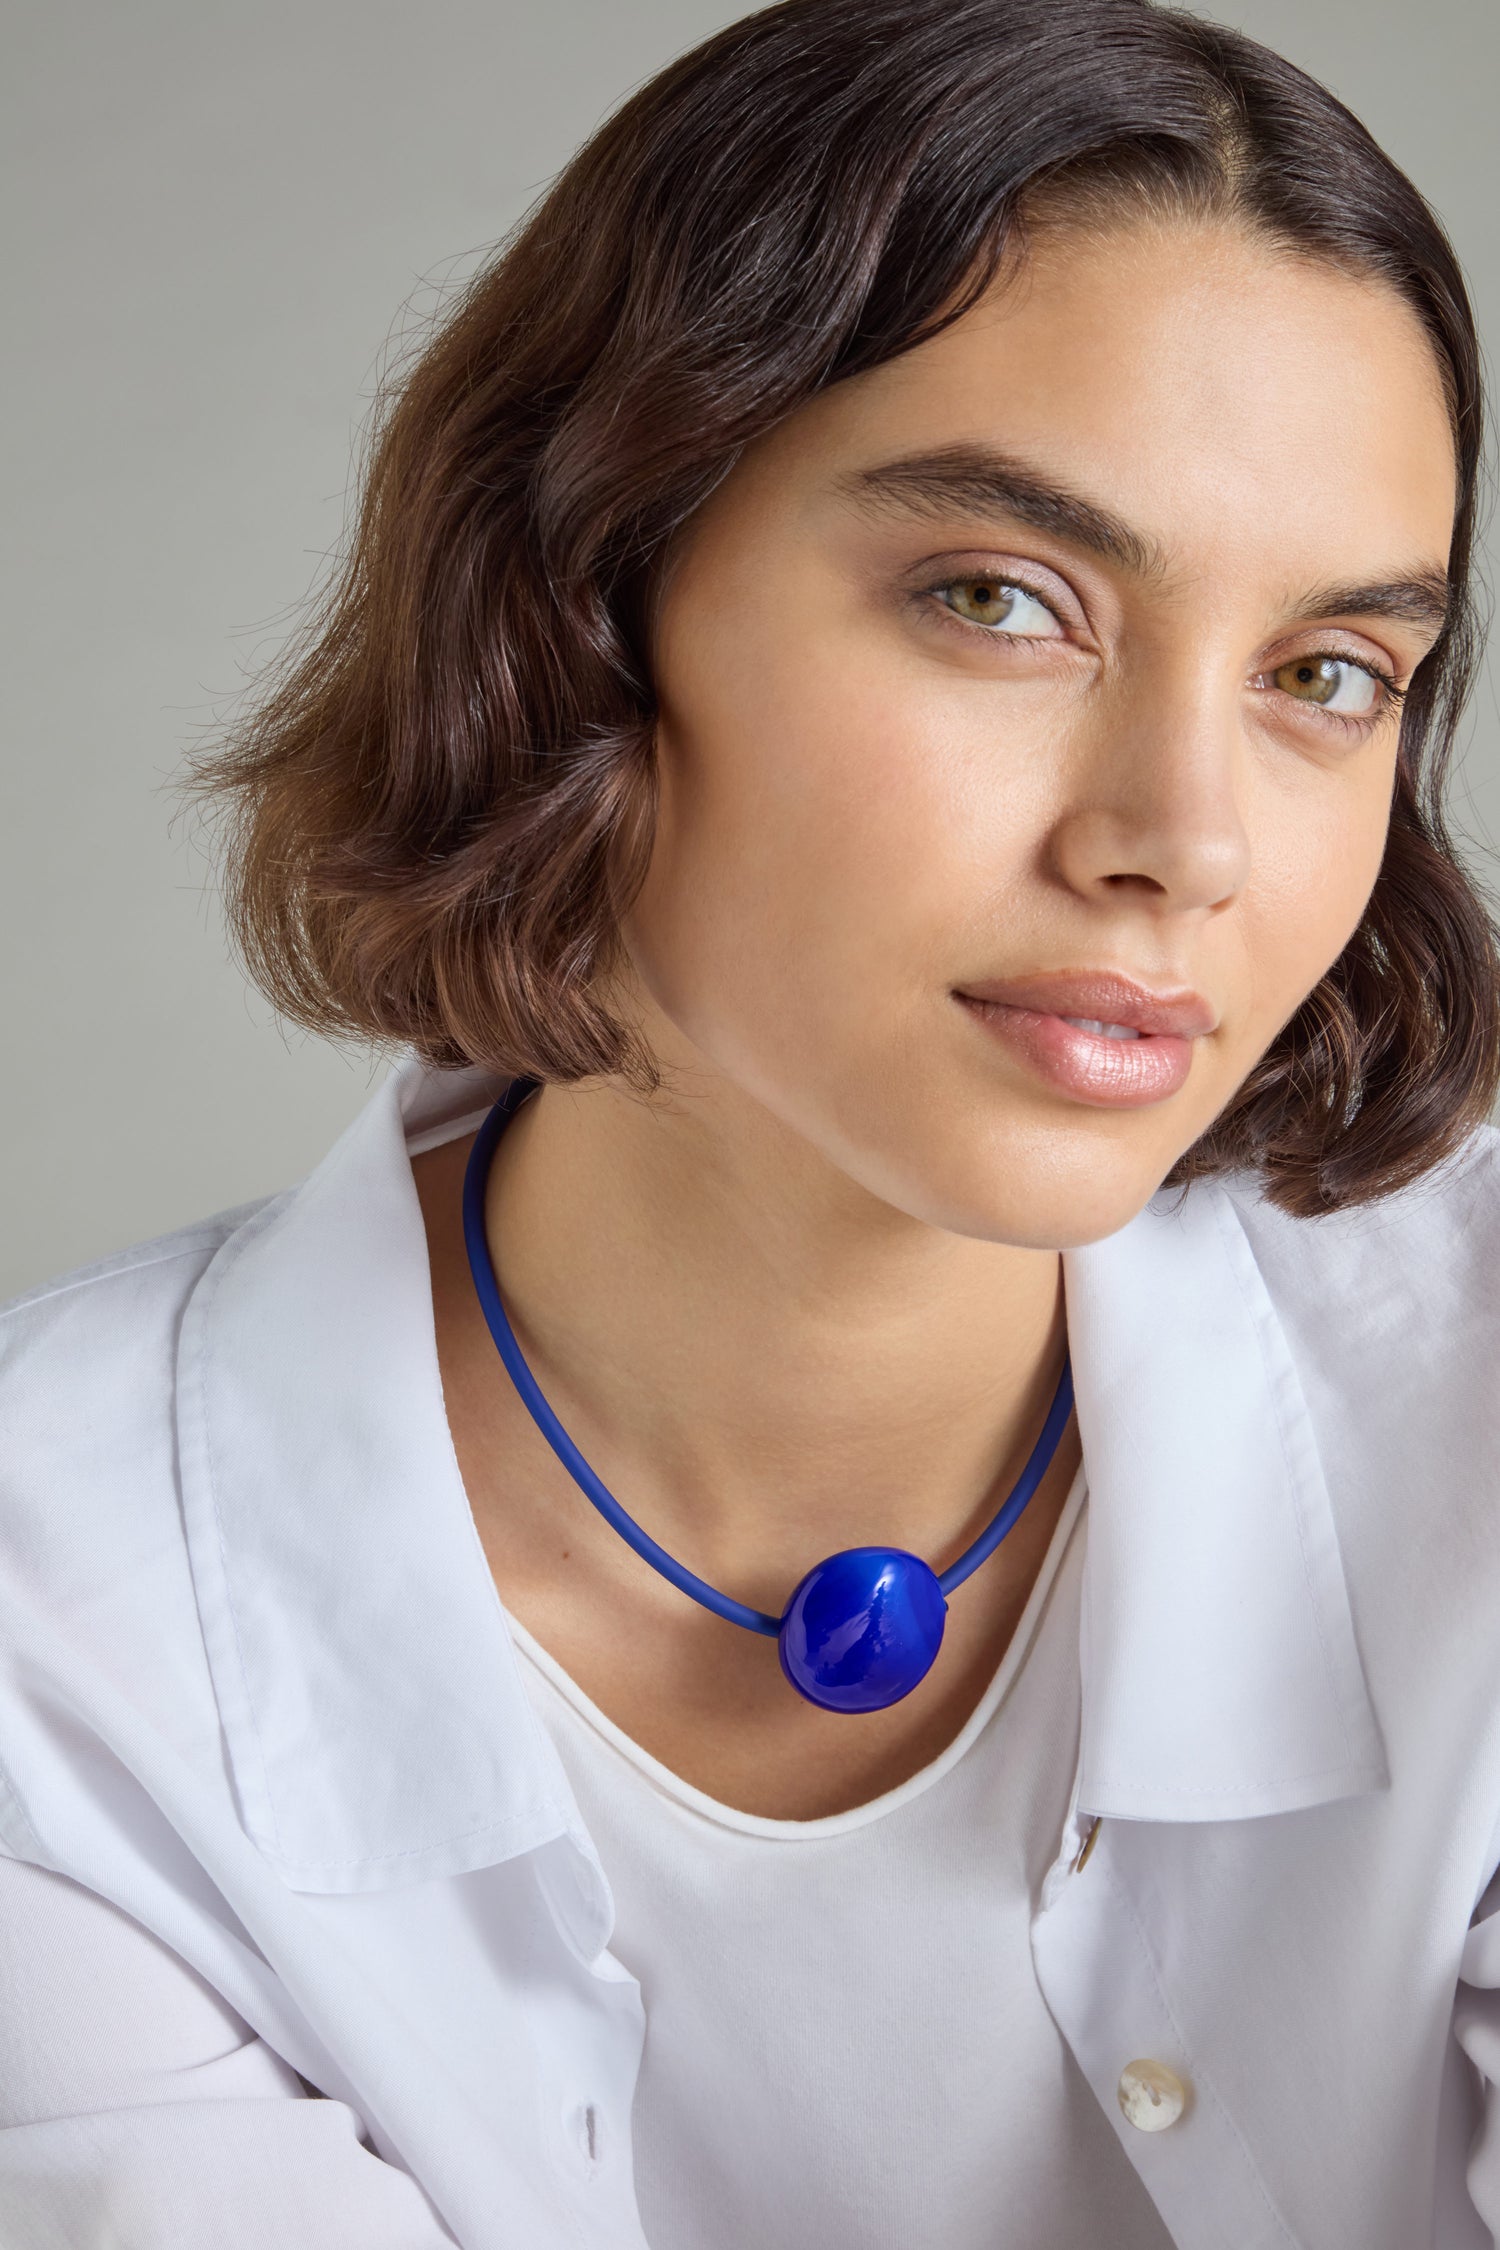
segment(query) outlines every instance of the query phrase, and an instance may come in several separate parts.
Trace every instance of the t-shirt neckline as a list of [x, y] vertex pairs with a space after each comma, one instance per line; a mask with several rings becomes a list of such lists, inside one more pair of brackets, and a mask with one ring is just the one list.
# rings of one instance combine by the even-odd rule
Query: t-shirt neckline
[[726, 1804], [694, 1786], [650, 1754], [594, 1704], [574, 1680], [506, 1607], [505, 1622], [520, 1656], [586, 1728], [660, 1794], [701, 1819], [744, 1835], [782, 1843], [806, 1842], [843, 1835], [893, 1813], [941, 1780], [962, 1758], [995, 1715], [1022, 1668], [1084, 1504], [1087, 1491], [1084, 1464], [1080, 1463], [1022, 1612], [993, 1677], [963, 1727], [935, 1758], [894, 1788], [842, 1812], [801, 1820], [756, 1815]]

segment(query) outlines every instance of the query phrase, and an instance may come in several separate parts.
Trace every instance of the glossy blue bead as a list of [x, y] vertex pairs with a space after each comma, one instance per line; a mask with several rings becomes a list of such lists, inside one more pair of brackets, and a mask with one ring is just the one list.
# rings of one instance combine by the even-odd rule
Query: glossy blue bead
[[885, 1708], [907, 1695], [929, 1671], [942, 1641], [947, 1606], [936, 1576], [922, 1559], [904, 1551], [879, 1546], [837, 1552], [814, 1567], [797, 1587], [782, 1618], [779, 1635], [780, 1659], [786, 1678], [806, 1699], [829, 1710], [857, 1713]]

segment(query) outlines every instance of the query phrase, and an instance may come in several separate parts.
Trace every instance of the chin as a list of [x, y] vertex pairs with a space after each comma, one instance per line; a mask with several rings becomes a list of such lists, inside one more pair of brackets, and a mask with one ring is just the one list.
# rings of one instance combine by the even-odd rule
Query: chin
[[1144, 1208], [1176, 1160], [1177, 1147], [1146, 1149], [1093, 1127], [1010, 1117], [975, 1132], [972, 1116], [942, 1124], [933, 1120], [903, 1147], [834, 1155], [848, 1175], [888, 1204], [946, 1232], [1021, 1248], [1056, 1251], [1081, 1247], [1119, 1231]]
[[1079, 1248], [1112, 1235], [1136, 1217], [1159, 1185], [1155, 1180], [1113, 1190], [1096, 1182], [1073, 1183], [1055, 1177], [1027, 1192], [1026, 1184], [1012, 1184], [1003, 1195], [993, 1195], [971, 1212], [955, 1211], [946, 1223], [949, 1231], [1018, 1248], [1055, 1252]]
[[951, 1216], [940, 1222], [955, 1231], [1022, 1247], [1058, 1250], [1080, 1248], [1118, 1232], [1143, 1211], [1183, 1153], [1206, 1127], [1208, 1120], [1185, 1122], [1185, 1105], [1171, 1102], [1129, 1111], [1071, 1104], [1039, 1114], [1035, 1107], [1006, 1104], [999, 1115], [953, 1144], [954, 1162], [946, 1168]]
[[1056, 1209], [1048, 1210], [1034, 1204], [1013, 1213], [1000, 1214], [995, 1224], [985, 1229], [986, 1238], [1015, 1247], [1056, 1252], [1078, 1249], [1116, 1233], [1138, 1215], [1154, 1191], [1153, 1187], [1132, 1198], [1109, 1203], [1097, 1197], [1058, 1199]]

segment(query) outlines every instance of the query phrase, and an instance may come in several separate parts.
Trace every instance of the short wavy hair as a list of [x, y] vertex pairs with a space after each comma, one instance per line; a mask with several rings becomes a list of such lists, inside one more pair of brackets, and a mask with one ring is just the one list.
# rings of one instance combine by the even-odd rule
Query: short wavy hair
[[715, 35], [646, 84], [593, 136], [454, 304], [406, 375], [379, 402], [357, 516], [339, 570], [274, 675], [228, 735], [197, 761], [193, 787], [227, 817], [226, 889], [232, 924], [251, 972], [286, 1015], [311, 1027], [558, 1082], [611, 1073], [649, 1090], [656, 1066], [606, 1004], [621, 920], [649, 859], [655, 802], [650, 607], [671, 542], [749, 444], [826, 386], [895, 358], [958, 317], [1024, 248], [1031, 216], [1139, 204], [1234, 220], [1295, 252], [1377, 277], [1412, 307], [1430, 339], [1447, 393], [1460, 475], [1447, 624], [1407, 694], [1387, 848], [1366, 912], [1348, 945], [1168, 1182], [1251, 1166], [1279, 1206], [1305, 1216], [1387, 1195], [1447, 1157], [1488, 1112], [1500, 1080], [1500, 961], [1495, 923], [1444, 826], [1443, 785], [1479, 645], [1469, 584], [1481, 446], [1481, 361], [1462, 276], [1442, 227], [1415, 188], [1328, 90], [1242, 35], [1132, 0], [783, 0]]

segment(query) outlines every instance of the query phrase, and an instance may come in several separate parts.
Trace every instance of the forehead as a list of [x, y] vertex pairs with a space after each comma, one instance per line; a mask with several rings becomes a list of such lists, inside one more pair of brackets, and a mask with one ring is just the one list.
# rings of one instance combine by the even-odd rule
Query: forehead
[[1109, 233], [1042, 233], [1025, 265], [943, 333], [891, 363], [826, 391], [773, 436], [771, 454], [798, 456], [824, 480], [901, 451], [979, 440], [1038, 461], [1139, 528], [1179, 573], [1283, 570], [1290, 579], [1358, 576], [1373, 565], [1446, 560], [1455, 500], [1455, 464], [1449, 419], [1434, 353], [1413, 311], [1378, 281], [1290, 253], [1232, 227], [1183, 222], [1140, 224]]

